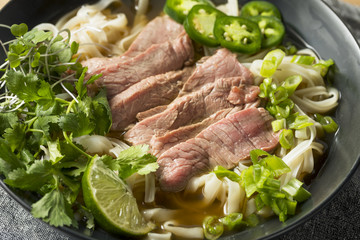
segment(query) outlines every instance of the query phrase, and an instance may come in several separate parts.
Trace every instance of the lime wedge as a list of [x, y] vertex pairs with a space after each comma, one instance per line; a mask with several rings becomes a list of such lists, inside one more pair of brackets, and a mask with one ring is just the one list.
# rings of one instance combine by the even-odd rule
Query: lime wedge
[[83, 176], [82, 183], [84, 199], [86, 207], [91, 210], [98, 224], [107, 231], [118, 234], [133, 235], [144, 235], [153, 229], [154, 225], [144, 219], [139, 210], [135, 199], [125, 183], [110, 169], [105, 165], [99, 157], [94, 157], [88, 166]]

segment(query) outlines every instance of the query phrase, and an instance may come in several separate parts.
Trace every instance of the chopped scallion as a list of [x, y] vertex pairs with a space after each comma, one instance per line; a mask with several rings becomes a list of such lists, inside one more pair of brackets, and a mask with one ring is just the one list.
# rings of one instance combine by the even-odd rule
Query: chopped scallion
[[203, 222], [203, 226], [204, 234], [206, 239], [213, 240], [219, 238], [222, 234], [224, 230], [224, 228], [223, 223], [219, 221], [216, 217], [212, 216], [209, 216], [205, 218]]
[[316, 58], [312, 56], [300, 55], [294, 55], [291, 61], [293, 63], [299, 64], [310, 65], [314, 63], [315, 59]]
[[282, 50], [278, 49], [276, 49], [271, 51], [264, 57], [264, 58], [262, 66], [260, 70], [260, 75], [264, 77], [271, 77], [275, 72], [278, 67], [281, 63], [285, 55], [285, 54]]
[[294, 75], [285, 79], [285, 80], [282, 84], [282, 86], [286, 89], [289, 96], [291, 96], [302, 81], [302, 77], [299, 75]]
[[338, 128], [338, 124], [329, 116], [323, 116], [319, 114], [314, 114], [315, 120], [321, 124], [323, 128], [327, 133], [331, 133], [336, 132], [336, 131]]
[[279, 141], [281, 146], [286, 149], [290, 149], [294, 144], [294, 135], [292, 130], [288, 129], [284, 129], [280, 134], [280, 136]]
[[286, 122], [284, 118], [283, 118], [276, 120], [272, 121], [272, 128], [274, 132], [278, 132], [280, 130], [285, 128], [286, 124]]

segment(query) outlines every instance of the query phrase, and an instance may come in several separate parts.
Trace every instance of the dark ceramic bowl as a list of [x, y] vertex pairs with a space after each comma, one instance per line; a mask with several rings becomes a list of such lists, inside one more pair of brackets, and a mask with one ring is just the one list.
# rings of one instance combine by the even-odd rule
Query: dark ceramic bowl
[[[298, 214], [283, 223], [274, 218], [254, 228], [246, 230], [222, 239], [242, 239], [275, 238], [297, 227], [308, 220], [331, 200], [353, 173], [359, 164], [360, 149], [358, 145], [360, 141], [360, 108], [356, 107], [360, 100], [360, 54], [359, 46], [354, 38], [344, 24], [328, 6], [321, 1], [308, 0], [304, 1], [292, 0], [273, 0], [272, 2], [279, 8], [282, 13], [290, 38], [302, 45], [308, 44], [313, 47], [320, 56], [325, 59], [332, 58], [336, 64], [336, 70], [333, 77], [335, 87], [339, 89], [341, 93], [340, 103], [334, 114], [340, 127], [334, 138], [330, 140], [324, 163], [317, 175], [312, 181], [309, 189], [312, 193], [312, 197], [301, 206]], [[88, 0], [13, 0], [0, 11], [0, 23], [9, 25], [24, 22], [32, 27], [39, 23], [56, 21], [61, 15], [77, 7], [86, 2], [95, 2]], [[116, 236], [111, 235], [98, 228], [91, 237], [85, 236], [82, 228], [77, 230], [65, 227], [57, 229], [76, 239], [120, 239]], [[17, 201], [26, 209], [30, 209], [30, 204], [34, 201], [34, 197], [8, 188], [1, 180], [0, 185]], [[155, 16], [162, 8], [164, 1], [153, 1], [149, 15], [151, 17]], [[0, 39], [4, 41], [9, 40], [10, 36], [7, 30], [0, 30]], [[134, 2], [129, 0], [123, 2], [129, 6]]]

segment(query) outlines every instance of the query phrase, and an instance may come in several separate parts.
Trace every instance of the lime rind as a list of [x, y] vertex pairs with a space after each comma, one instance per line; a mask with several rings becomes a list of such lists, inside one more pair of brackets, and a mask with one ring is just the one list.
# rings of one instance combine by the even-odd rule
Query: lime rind
[[154, 228], [154, 224], [145, 220], [139, 210], [136, 201], [128, 187], [118, 176], [101, 161], [101, 158], [96, 157], [92, 161], [85, 172], [82, 183], [83, 187], [85, 205], [90, 209], [99, 225], [107, 231], [119, 234], [132, 235], [144, 235]]

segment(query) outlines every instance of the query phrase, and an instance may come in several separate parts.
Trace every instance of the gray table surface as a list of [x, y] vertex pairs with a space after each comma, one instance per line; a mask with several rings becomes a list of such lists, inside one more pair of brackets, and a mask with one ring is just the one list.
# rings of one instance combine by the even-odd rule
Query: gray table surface
[[[348, 182], [344, 186], [343, 188], [330, 203], [319, 212], [309, 221], [279, 238], [285, 240], [292, 239], [342, 239], [360, 239], [360, 167]], [[47, 239], [62, 240], [69, 240], [71, 238], [58, 231], [39, 220], [33, 218], [29, 212], [23, 208], [14, 200], [0, 187], [0, 240], [29, 239], [36, 239], [43, 240]], [[358, 40], [360, 43], [360, 8], [334, 0], [325, 0], [345, 22]]]

